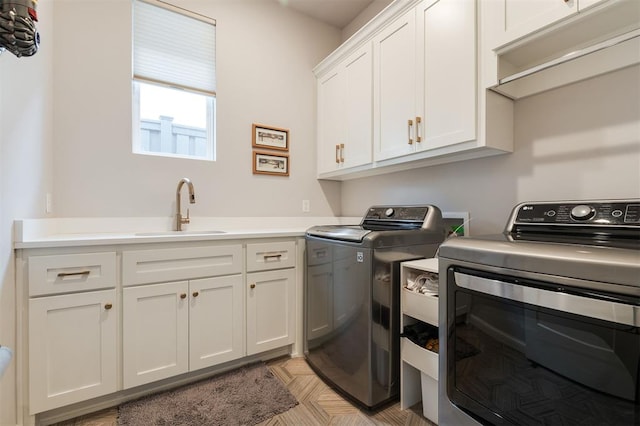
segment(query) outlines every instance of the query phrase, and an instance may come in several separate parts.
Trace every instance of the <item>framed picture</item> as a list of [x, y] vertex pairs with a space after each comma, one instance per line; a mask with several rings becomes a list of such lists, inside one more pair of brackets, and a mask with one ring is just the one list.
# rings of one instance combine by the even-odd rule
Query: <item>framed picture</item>
[[263, 152], [253, 151], [253, 174], [261, 174], [285, 176], [289, 176], [289, 172], [290, 164], [288, 155]]
[[252, 129], [253, 129], [252, 144], [253, 148], [260, 148], [278, 150], [287, 151], [289, 148], [289, 130], [266, 126], [258, 124], [253, 124]]

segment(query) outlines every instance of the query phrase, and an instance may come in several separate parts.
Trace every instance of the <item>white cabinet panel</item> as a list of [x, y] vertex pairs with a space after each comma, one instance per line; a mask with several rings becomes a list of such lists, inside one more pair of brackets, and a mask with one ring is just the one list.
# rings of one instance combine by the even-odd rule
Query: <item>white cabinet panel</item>
[[372, 77], [372, 45], [368, 43], [346, 60], [343, 73], [346, 79], [346, 84], [344, 95], [346, 130], [344, 147], [340, 147], [340, 160], [344, 168], [354, 167], [372, 162], [372, 102], [373, 98]]
[[318, 174], [329, 172], [337, 169], [348, 168], [370, 163], [372, 159], [372, 50], [371, 43], [367, 43], [325, 74], [318, 81]]
[[345, 107], [343, 100], [344, 95], [345, 77], [341, 72], [341, 67], [337, 67], [318, 80], [317, 88], [318, 95], [318, 173], [322, 173], [332, 171], [340, 166], [340, 159], [339, 155], [340, 145], [345, 143], [345, 125], [344, 121]]
[[117, 390], [117, 320], [118, 314], [115, 289], [93, 292], [29, 299], [29, 412], [33, 414], [114, 392]]
[[417, 9], [417, 76], [417, 90], [416, 131], [415, 140], [416, 150], [426, 150], [469, 141], [476, 140], [476, 116], [477, 112], [476, 89], [477, 74], [476, 69], [476, 16], [474, 2], [466, 0], [428, 0], [421, 3]]
[[40, 256], [30, 256], [28, 260], [29, 288], [29, 295], [33, 296], [113, 288], [116, 284], [116, 252], [106, 252], [104, 253], [90, 253]]
[[150, 250], [126, 251], [122, 254], [123, 285], [130, 285], [159, 282], [241, 273], [242, 269], [242, 246], [238, 245], [168, 248]]
[[125, 389], [180, 374], [188, 371], [188, 327], [189, 323], [188, 310], [188, 281], [124, 288], [123, 293], [123, 376]]
[[276, 242], [250, 244], [247, 245], [247, 271], [250, 272], [256, 271], [288, 268], [295, 267], [296, 259], [296, 244], [292, 241]]
[[415, 10], [411, 9], [401, 17], [392, 23], [373, 38], [374, 66], [373, 76], [374, 88], [373, 94], [374, 112], [374, 130], [373, 134], [374, 146], [373, 156], [375, 161], [382, 160], [408, 154], [413, 151], [414, 135], [414, 123], [416, 103], [416, 69]]
[[189, 284], [190, 290], [190, 301], [189, 312], [190, 322], [189, 337], [190, 371], [207, 367], [242, 357], [244, 353], [244, 304], [243, 277], [239, 275], [192, 280]]
[[247, 355], [250, 355], [292, 344], [295, 338], [295, 308], [296, 304], [295, 269], [280, 270], [247, 274], [248, 293], [247, 298]]
[[526, 35], [545, 26], [553, 23], [561, 19], [577, 13], [578, 9], [578, 0], [501, 0], [501, 6], [504, 12], [504, 42], [508, 42]]

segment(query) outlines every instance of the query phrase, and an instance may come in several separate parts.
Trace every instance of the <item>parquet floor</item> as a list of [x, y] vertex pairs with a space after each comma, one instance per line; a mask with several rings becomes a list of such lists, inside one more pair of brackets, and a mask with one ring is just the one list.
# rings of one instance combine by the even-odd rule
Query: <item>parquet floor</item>
[[[359, 409], [330, 388], [314, 373], [303, 358], [280, 358], [267, 363], [273, 374], [283, 382], [299, 402], [297, 406], [260, 424], [259, 426], [304, 426], [339, 425], [350, 426], [371, 425], [380, 426], [384, 425], [397, 426], [435, 426], [422, 416], [420, 404], [409, 410], [400, 410], [398, 402], [374, 413]], [[117, 426], [117, 408], [112, 408], [57, 424], [55, 426]]]

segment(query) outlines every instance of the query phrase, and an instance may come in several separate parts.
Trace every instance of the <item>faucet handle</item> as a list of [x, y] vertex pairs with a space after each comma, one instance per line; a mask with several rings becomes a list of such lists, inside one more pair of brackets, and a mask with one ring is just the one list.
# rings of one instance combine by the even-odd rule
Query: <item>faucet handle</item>
[[187, 213], [186, 218], [183, 218], [183, 223], [187, 223], [186, 224], [190, 223], [190, 213], [188, 207], [187, 209]]

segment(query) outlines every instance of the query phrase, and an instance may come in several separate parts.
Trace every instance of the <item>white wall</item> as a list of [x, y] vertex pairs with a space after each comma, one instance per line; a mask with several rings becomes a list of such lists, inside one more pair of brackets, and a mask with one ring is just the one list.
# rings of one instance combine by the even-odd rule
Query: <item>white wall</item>
[[[55, 58], [54, 62], [55, 144], [55, 216], [171, 216], [174, 211], [176, 185], [181, 177], [189, 177], [195, 184], [197, 203], [191, 207], [191, 216], [302, 216], [302, 199], [310, 200], [312, 216], [331, 215], [340, 211], [339, 183], [319, 182], [315, 179], [315, 79], [311, 69], [340, 44], [340, 31], [269, 1], [255, 0], [177, 1], [173, 2], [217, 19], [217, 121], [218, 161], [210, 162], [135, 155], [131, 153], [131, 126], [130, 1], [97, 0], [57, 2], [55, 8]], [[287, 178], [252, 174], [251, 123], [259, 123], [290, 129], [290, 153], [291, 175]]]
[[[34, 57], [18, 58], [6, 51], [0, 55], [0, 285], [0, 344], [15, 348], [15, 321], [16, 311], [15, 306], [14, 261], [12, 247], [12, 231], [13, 219], [17, 217], [44, 217], [45, 194], [52, 191], [52, 167], [51, 80], [52, 40], [50, 36], [52, 25], [50, 2], [40, 2], [38, 9], [40, 20], [37, 26], [42, 35], [42, 43], [39, 51]], [[16, 392], [15, 355], [10, 368], [0, 380], [0, 425], [16, 425]]]
[[512, 209], [519, 201], [640, 197], [640, 68], [637, 66], [517, 101], [515, 108], [515, 151], [511, 154], [408, 171], [344, 182], [342, 189], [342, 215], [361, 216], [370, 205], [381, 203], [433, 203], [445, 211], [469, 211], [471, 218], [470, 229], [473, 234], [501, 232]]

